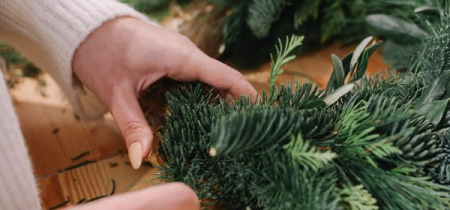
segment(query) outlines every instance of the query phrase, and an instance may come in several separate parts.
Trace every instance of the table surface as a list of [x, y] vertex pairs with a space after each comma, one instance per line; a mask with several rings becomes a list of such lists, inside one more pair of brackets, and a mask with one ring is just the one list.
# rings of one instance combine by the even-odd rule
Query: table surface
[[[95, 121], [79, 121], [75, 119], [72, 109], [55, 83], [48, 75], [43, 76], [47, 83], [46, 93], [48, 97], [42, 97], [36, 89], [36, 82], [32, 80], [26, 80], [11, 92], [16, 110], [20, 119], [23, 132], [26, 139], [41, 193], [43, 206], [50, 207], [60, 203], [69, 198], [71, 205], [82, 199], [89, 199], [110, 193], [114, 182], [115, 194], [138, 190], [160, 183], [154, 179], [157, 169], [145, 165], [140, 170], [134, 170], [129, 164], [124, 141], [117, 126], [110, 115], [106, 115], [104, 119]], [[355, 48], [355, 44], [343, 47], [336, 44], [331, 45], [302, 54], [284, 67], [285, 73], [278, 78], [279, 83], [297, 79], [303, 82], [312, 81], [324, 87], [332, 71], [331, 52], [342, 57]], [[259, 92], [268, 87], [270, 71], [270, 65], [267, 63], [256, 69], [246, 70], [241, 71]], [[374, 73], [387, 69], [380, 54], [376, 53], [369, 61], [369, 73]], [[84, 153], [85, 155], [76, 160], [72, 158]], [[69, 169], [75, 166], [80, 166], [73, 169]]]

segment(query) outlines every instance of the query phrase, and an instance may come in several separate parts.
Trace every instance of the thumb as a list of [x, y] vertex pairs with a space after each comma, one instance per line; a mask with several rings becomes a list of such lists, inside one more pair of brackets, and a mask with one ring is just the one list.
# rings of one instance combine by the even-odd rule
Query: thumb
[[200, 208], [199, 200], [194, 191], [184, 184], [176, 183], [170, 183], [147, 188], [143, 190], [135, 192], [131, 192], [102, 199], [93, 202], [70, 208], [70, 210], [96, 210], [100, 209], [117, 210], [121, 210], [125, 209], [130, 210], [199, 210]]
[[144, 157], [148, 156], [153, 138], [152, 132], [139, 105], [136, 94], [131, 91], [121, 91], [116, 93], [114, 98], [111, 102], [110, 107], [110, 111], [119, 127], [125, 139], [128, 150], [128, 153], [131, 164], [134, 169], [138, 169], [141, 165]]

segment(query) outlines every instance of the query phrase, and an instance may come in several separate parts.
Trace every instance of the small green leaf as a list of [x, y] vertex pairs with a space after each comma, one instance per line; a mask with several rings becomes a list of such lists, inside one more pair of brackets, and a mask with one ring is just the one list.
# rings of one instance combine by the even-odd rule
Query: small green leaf
[[334, 54], [332, 54], [332, 60], [334, 69], [333, 72], [335, 75], [335, 87], [338, 88], [345, 84], [345, 74], [344, 69], [342, 63], [342, 62], [339, 57]]
[[[347, 54], [342, 61], [342, 65], [344, 68], [344, 79], [350, 71], [350, 64], [353, 53], [352, 51], [351, 53]], [[336, 79], [336, 76], [334, 72], [331, 75], [326, 88], [326, 93], [329, 94], [332, 92], [337, 88], [335, 83]]]
[[[333, 66], [334, 68], [327, 85], [326, 89], [326, 93], [329, 94], [338, 88], [344, 85], [346, 76], [350, 73], [350, 78], [349, 82], [353, 82], [360, 79], [364, 76], [366, 71], [369, 58], [380, 45], [381, 42], [378, 42], [366, 48], [367, 44], [372, 40], [372, 37], [366, 37], [357, 47], [354, 52], [352, 52], [345, 56], [341, 61], [336, 55], [332, 55]], [[354, 73], [356, 64], [356, 73]]]
[[378, 42], [370, 46], [364, 50], [362, 54], [359, 58], [357, 67], [356, 74], [354, 75], [352, 75], [350, 82], [356, 81], [362, 78], [365, 74], [367, 69], [368, 63], [368, 61], [370, 57], [380, 45], [381, 43], [381, 41]]
[[329, 95], [328, 95], [324, 98], [324, 102], [325, 102], [327, 107], [331, 106], [333, 104], [337, 101], [343, 96], [349, 92], [353, 89], [354, 85], [353, 83], [349, 83], [351, 84], [347, 84], [339, 88]]
[[353, 52], [352, 52], [348, 54], [342, 59], [342, 64], [344, 68], [345, 76], [344, 76], [345, 78], [350, 71], [351, 71], [350, 67], [351, 59], [353, 56]]
[[372, 28], [377, 35], [386, 37], [391, 38], [402, 43], [409, 42], [419, 42], [423, 40], [427, 35], [427, 33], [415, 24], [406, 21], [392, 16], [381, 14], [374, 14], [366, 17], [366, 21], [368, 25]]
[[418, 110], [420, 114], [424, 115], [432, 124], [437, 125], [438, 125], [442, 118], [446, 109], [448, 102], [448, 100], [436, 100], [438, 101], [434, 101], [423, 106]]
[[435, 80], [432, 84], [425, 88], [421, 95], [417, 100], [415, 105], [415, 109], [418, 110], [426, 104], [428, 104], [433, 101], [437, 100], [442, 99], [442, 97], [445, 93], [446, 92], [450, 77], [450, 73], [442, 75]]
[[438, 8], [434, 6], [425, 5], [417, 7], [414, 11], [415, 13], [430, 12], [438, 12]]
[[365, 38], [356, 48], [353, 53], [350, 64], [350, 69], [352, 72], [361, 55], [364, 51], [366, 47], [373, 38], [372, 36]]

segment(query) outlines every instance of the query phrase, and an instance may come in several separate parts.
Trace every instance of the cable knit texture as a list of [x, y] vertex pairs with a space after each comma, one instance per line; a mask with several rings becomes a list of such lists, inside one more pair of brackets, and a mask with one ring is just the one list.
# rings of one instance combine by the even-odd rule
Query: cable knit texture
[[[18, 119], [16, 115], [4, 80], [0, 78], [0, 117], [1, 115], [0, 124], [0, 184], [1, 188], [0, 193], [0, 210], [9, 210], [28, 209], [32, 210], [36, 209], [40, 209], [40, 202], [38, 194], [38, 189], [33, 175], [32, 166], [28, 155], [27, 148], [20, 129]], [[0, 69], [0, 77], [3, 78], [2, 72]]]
[[105, 22], [119, 16], [130, 16], [135, 17], [150, 23], [146, 17], [126, 5], [113, 0], [1, 0], [0, 5], [0, 39], [7, 42], [16, 48], [26, 57], [35, 64], [48, 72], [57, 82], [79, 116], [86, 119], [91, 119], [100, 117], [106, 111], [95, 96], [89, 91], [84, 91], [79, 83], [74, 77], [72, 71], [72, 59], [76, 50], [89, 34]]
[[[93, 94], [89, 92], [84, 92], [72, 73], [72, 59], [76, 50], [89, 34], [105, 22], [119, 16], [131, 16], [151, 23], [145, 16], [137, 12], [128, 6], [113, 0], [0, 0], [0, 39], [7, 42], [13, 46], [32, 62], [52, 75], [63, 91], [79, 116], [85, 118], [98, 118], [106, 111]], [[31, 164], [17, 118], [14, 111], [8, 91], [0, 71], [0, 119], [0, 210], [28, 209], [30, 210], [41, 209], [38, 191]]]

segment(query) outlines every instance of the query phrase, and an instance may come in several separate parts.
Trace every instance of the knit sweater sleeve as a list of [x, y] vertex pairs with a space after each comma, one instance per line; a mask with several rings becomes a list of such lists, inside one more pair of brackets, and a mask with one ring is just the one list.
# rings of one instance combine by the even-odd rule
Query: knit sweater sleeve
[[145, 21], [151, 23], [145, 16], [137, 12], [128, 6], [113, 0], [1, 0], [0, 5], [0, 39], [10, 44], [18, 50], [26, 57], [35, 64], [49, 73], [59, 85], [78, 115], [84, 118], [96, 118], [101, 116], [106, 111], [98, 100], [91, 92], [84, 90], [72, 73], [72, 59], [76, 50], [89, 34], [102, 25], [102, 23], [120, 16], [131, 16]]

